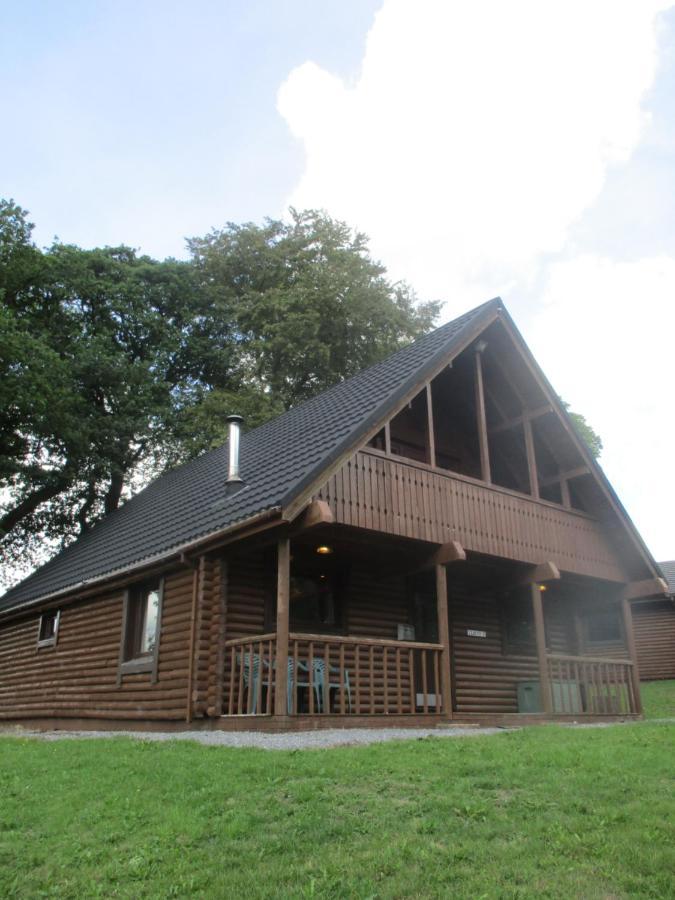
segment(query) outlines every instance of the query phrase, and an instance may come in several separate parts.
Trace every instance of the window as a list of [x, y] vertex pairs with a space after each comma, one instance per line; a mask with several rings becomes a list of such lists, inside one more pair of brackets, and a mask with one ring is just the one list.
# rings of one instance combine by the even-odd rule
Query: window
[[295, 552], [291, 566], [289, 608], [290, 628], [309, 631], [329, 632], [338, 630], [341, 624], [341, 604], [344, 582], [344, 576], [333, 555], [319, 555], [314, 550], [308, 552], [300, 550]]
[[502, 620], [503, 650], [504, 654], [525, 655], [536, 655], [536, 641], [532, 607], [528, 589], [526, 597], [524, 591], [519, 591], [509, 594], [504, 600], [502, 606]]
[[623, 642], [623, 638], [619, 616], [617, 610], [611, 609], [604, 609], [594, 611], [587, 616], [587, 643]]
[[56, 610], [52, 610], [42, 614], [40, 620], [38, 638], [38, 647], [44, 647], [55, 646], [57, 641], [60, 616], [60, 611]]
[[122, 672], [138, 672], [151, 671], [156, 672], [163, 585], [162, 580], [155, 580], [135, 586], [128, 591], [125, 601], [125, 605], [120, 667]]

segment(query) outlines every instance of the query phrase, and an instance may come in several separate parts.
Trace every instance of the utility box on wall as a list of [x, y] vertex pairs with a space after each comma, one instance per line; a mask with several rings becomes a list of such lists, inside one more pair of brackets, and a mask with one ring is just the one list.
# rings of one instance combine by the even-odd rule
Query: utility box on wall
[[538, 681], [532, 682], [519, 682], [517, 686], [518, 708], [518, 713], [538, 713], [542, 712], [540, 686]]
[[[575, 715], [583, 712], [580, 688], [578, 682], [568, 682], [552, 681], [551, 685], [553, 708], [553, 712], [557, 714], [568, 714]], [[537, 680], [531, 682], [519, 682], [517, 686], [518, 706], [518, 713], [543, 713], [541, 698], [540, 684]]]

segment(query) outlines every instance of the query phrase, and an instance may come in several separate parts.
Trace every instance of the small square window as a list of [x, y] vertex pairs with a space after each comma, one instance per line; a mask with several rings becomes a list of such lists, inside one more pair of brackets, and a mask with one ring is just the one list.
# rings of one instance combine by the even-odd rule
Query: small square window
[[45, 611], [41, 616], [38, 637], [38, 647], [43, 647], [54, 646], [57, 641], [60, 613], [58, 610]]
[[622, 642], [623, 638], [618, 610], [612, 609], [600, 609], [590, 613], [587, 618], [587, 642], [590, 644], [613, 642]]

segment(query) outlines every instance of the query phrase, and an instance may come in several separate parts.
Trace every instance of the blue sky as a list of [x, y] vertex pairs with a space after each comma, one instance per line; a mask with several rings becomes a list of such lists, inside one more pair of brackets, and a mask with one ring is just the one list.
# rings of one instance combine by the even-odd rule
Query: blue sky
[[262, 2], [28, 2], [0, 7], [0, 93], [5, 131], [0, 147], [0, 196], [12, 197], [31, 212], [39, 244], [56, 237], [85, 246], [126, 243], [158, 257], [184, 254], [184, 239], [230, 222], [282, 215], [288, 204], [320, 207], [364, 230], [394, 277], [408, 280], [423, 299], [444, 299], [444, 320], [496, 294], [502, 296], [555, 388], [599, 430], [606, 444], [601, 463], [658, 558], [675, 558], [672, 392], [672, 338], [675, 324], [675, 7], [666, 0], [565, 0], [452, 0], [369, 0]]
[[184, 236], [201, 234], [228, 221], [255, 220], [282, 212], [289, 192], [302, 171], [303, 153], [276, 110], [276, 92], [290, 70], [310, 57], [345, 78], [352, 78], [360, 65], [365, 37], [378, 3], [362, 0], [278, 2], [96, 2], [28, 2], [3, 5], [0, 11], [0, 93], [5, 123], [11, 122], [11, 141], [4, 140], [0, 149], [1, 193], [10, 195], [31, 211], [40, 243], [50, 243], [54, 236], [83, 245], [130, 243], [158, 256], [182, 254]]

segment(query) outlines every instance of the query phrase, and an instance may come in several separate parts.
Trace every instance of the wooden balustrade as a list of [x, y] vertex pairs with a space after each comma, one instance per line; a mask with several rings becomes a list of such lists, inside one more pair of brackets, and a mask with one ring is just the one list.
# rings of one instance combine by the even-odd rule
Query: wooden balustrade
[[390, 458], [371, 450], [357, 452], [315, 495], [329, 504], [336, 523], [443, 544], [449, 540], [458, 540], [466, 550], [537, 564], [543, 559], [553, 561], [562, 570], [618, 581], [626, 580], [620, 558], [608, 537], [602, 524], [586, 514], [461, 475], [408, 460]]
[[603, 716], [630, 715], [638, 712], [633, 686], [631, 661], [555, 654], [547, 654], [554, 714]]
[[230, 640], [225, 643], [224, 689], [223, 694], [225, 715], [270, 715], [274, 708], [274, 680], [276, 648], [276, 635], [272, 633], [248, 638]]
[[[287, 676], [288, 693], [288, 715], [439, 715], [442, 711], [441, 682], [441, 645], [437, 644], [330, 635], [290, 633]], [[276, 641], [274, 633], [226, 642], [224, 705], [226, 715], [268, 715], [273, 712], [276, 671], [275, 658]]]

